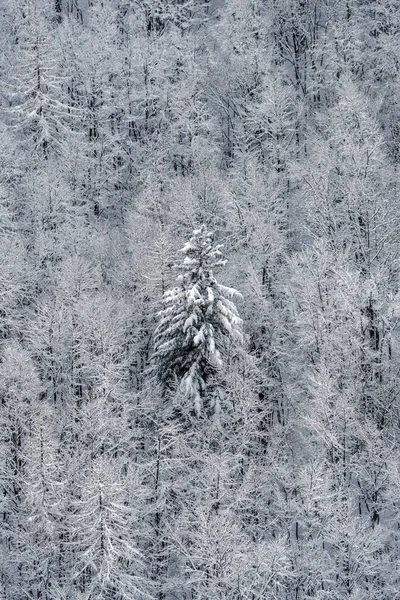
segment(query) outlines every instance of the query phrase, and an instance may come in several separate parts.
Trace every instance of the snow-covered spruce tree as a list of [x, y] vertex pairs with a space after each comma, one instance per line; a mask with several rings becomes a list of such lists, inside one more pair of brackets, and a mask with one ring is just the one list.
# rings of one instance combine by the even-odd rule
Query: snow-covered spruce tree
[[213, 235], [203, 224], [200, 229], [194, 230], [191, 238], [180, 251], [184, 254], [183, 263], [174, 266], [179, 272], [177, 279], [178, 285], [165, 292], [163, 300], [163, 309], [159, 314], [160, 320], [155, 332], [152, 371], [167, 389], [178, 386], [181, 392], [193, 401], [196, 414], [200, 414], [207, 383], [210, 377], [223, 366], [222, 350], [225, 342], [230, 339], [242, 342], [241, 327], [242, 323], [232, 298], [242, 296], [235, 289], [219, 284], [213, 274], [213, 269], [226, 265], [220, 250], [222, 246], [213, 242]]

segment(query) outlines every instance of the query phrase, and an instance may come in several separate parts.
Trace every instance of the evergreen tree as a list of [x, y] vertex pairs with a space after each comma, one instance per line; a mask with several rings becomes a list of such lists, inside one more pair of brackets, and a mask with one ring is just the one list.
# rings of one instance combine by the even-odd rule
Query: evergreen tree
[[213, 243], [213, 236], [203, 224], [200, 229], [194, 230], [192, 236], [182, 249], [184, 260], [177, 268], [179, 272], [177, 280], [178, 285], [164, 293], [164, 309], [159, 313], [160, 321], [155, 333], [153, 360], [153, 370], [167, 389], [177, 383], [185, 394], [193, 400], [196, 412], [200, 415], [202, 399], [208, 382], [212, 374], [223, 367], [223, 346], [231, 338], [242, 342], [241, 321], [232, 298], [241, 296], [236, 290], [218, 283], [213, 274], [213, 269], [224, 266], [227, 262], [222, 259], [221, 246]]

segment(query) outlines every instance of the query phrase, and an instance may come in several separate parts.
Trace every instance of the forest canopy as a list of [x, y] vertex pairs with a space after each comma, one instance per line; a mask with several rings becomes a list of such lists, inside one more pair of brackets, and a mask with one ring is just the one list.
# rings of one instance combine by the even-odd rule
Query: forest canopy
[[0, 14], [0, 598], [10, 600], [392, 600], [399, 597], [400, 513], [400, 345], [399, 324], [400, 0], [2, 0]]

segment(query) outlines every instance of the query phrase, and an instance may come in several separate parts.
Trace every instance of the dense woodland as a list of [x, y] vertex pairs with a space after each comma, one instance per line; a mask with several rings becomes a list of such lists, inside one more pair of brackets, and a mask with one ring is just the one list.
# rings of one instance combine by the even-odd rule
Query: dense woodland
[[400, 187], [400, 0], [88, 0], [0, 0], [0, 599], [10, 600], [394, 600], [400, 597]]

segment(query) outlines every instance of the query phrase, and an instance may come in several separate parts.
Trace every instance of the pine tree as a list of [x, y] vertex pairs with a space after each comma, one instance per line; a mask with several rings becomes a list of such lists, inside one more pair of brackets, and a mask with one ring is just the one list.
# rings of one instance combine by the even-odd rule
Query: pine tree
[[164, 307], [159, 314], [160, 320], [154, 336], [153, 371], [167, 389], [177, 384], [187, 397], [193, 400], [196, 412], [200, 414], [202, 400], [210, 376], [223, 367], [223, 345], [229, 339], [242, 340], [241, 327], [242, 323], [232, 298], [241, 296], [236, 290], [218, 283], [213, 274], [213, 269], [224, 266], [227, 262], [222, 259], [221, 246], [213, 243], [213, 235], [203, 224], [200, 229], [194, 230], [191, 238], [180, 251], [184, 254], [184, 261], [175, 267], [179, 272], [177, 279], [178, 285], [165, 292], [163, 301]]

